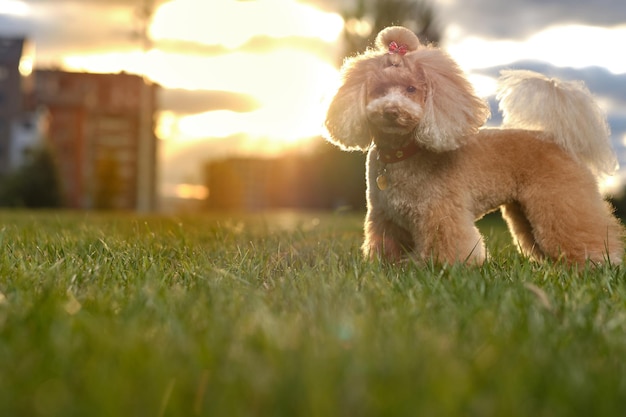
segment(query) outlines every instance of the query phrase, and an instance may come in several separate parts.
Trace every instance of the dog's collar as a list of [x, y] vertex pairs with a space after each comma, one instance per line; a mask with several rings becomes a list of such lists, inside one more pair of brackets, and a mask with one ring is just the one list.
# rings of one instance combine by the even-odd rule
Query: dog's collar
[[378, 156], [380, 161], [386, 164], [396, 163], [407, 159], [417, 154], [420, 149], [418, 142], [412, 141], [407, 145], [401, 148], [389, 149], [383, 149], [377, 146]]

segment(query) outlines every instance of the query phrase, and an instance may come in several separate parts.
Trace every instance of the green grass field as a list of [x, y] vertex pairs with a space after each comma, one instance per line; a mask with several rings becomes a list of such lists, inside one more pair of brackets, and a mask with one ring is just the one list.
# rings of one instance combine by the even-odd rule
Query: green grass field
[[363, 261], [359, 254], [362, 215], [335, 214], [201, 215], [177, 217], [143, 217], [127, 214], [8, 212], [0, 212], [0, 236], [3, 254], [0, 260], [0, 416], [573, 416], [617, 416], [626, 414], [626, 280], [623, 268], [607, 267], [572, 270], [556, 265], [531, 263], [517, 255], [501, 223], [488, 221], [482, 224], [493, 257], [483, 267], [389, 266]]

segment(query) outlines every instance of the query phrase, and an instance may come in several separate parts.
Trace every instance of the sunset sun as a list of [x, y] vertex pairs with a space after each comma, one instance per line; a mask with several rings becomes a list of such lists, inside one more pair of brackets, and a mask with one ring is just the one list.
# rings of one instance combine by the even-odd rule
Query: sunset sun
[[[242, 113], [229, 110], [210, 111], [181, 117], [178, 126], [183, 138], [202, 138], [209, 134], [213, 137], [224, 137], [240, 133], [246, 133], [252, 137], [270, 137], [277, 140], [290, 141], [313, 136], [319, 134], [322, 118], [321, 102], [326, 91], [336, 83], [337, 71], [333, 66], [308, 53], [292, 50], [280, 50], [264, 54], [234, 54], [218, 59], [209, 59], [191, 64], [205, 67], [214, 76], [210, 77], [199, 75], [195, 87], [207, 89], [223, 89], [249, 95], [262, 105], [258, 110]], [[192, 84], [184, 88], [194, 88]], [[218, 85], [216, 79], [221, 80]]]

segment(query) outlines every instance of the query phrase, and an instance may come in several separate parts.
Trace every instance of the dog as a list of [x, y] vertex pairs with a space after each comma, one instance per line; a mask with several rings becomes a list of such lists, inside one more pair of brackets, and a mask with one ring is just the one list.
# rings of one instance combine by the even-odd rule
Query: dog
[[482, 264], [487, 256], [483, 238], [474, 224], [476, 220], [499, 208], [521, 253], [532, 259], [578, 264], [621, 263], [623, 254], [623, 229], [599, 191], [598, 180], [617, 169], [617, 160], [610, 144], [608, 125], [602, 112], [583, 83], [561, 81], [528, 71], [503, 71], [499, 80], [497, 99], [503, 115], [501, 128], [483, 128], [490, 114], [488, 105], [476, 95], [471, 84], [451, 57], [439, 48], [421, 44], [411, 30], [396, 26], [383, 29], [376, 38], [375, 47], [344, 61], [341, 71], [341, 85], [330, 100], [324, 125], [326, 139], [344, 150], [367, 150], [367, 211], [362, 251], [366, 257], [394, 262], [410, 259], [420, 262]]

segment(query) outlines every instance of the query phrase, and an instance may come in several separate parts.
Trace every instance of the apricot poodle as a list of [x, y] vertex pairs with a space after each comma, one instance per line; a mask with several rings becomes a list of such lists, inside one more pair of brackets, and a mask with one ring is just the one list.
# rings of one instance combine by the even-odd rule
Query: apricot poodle
[[492, 210], [500, 209], [521, 252], [534, 259], [547, 259], [575, 264], [611, 262], [620, 264], [623, 254], [623, 229], [599, 191], [598, 182], [601, 177], [613, 173], [617, 166], [616, 157], [610, 145], [608, 127], [603, 114], [583, 84], [550, 79], [531, 71], [502, 71], [497, 97], [504, 118], [502, 128], [481, 128], [490, 114], [487, 104], [478, 97], [457, 64], [441, 49], [422, 45], [410, 30], [400, 27], [389, 27], [378, 34], [375, 47], [345, 61], [342, 70], [342, 83], [329, 106], [325, 123], [328, 140], [346, 150], [368, 151], [367, 174], [367, 211], [363, 252], [369, 258], [379, 257], [393, 262], [409, 257], [418, 261], [481, 264], [487, 256], [482, 237], [474, 222]]

